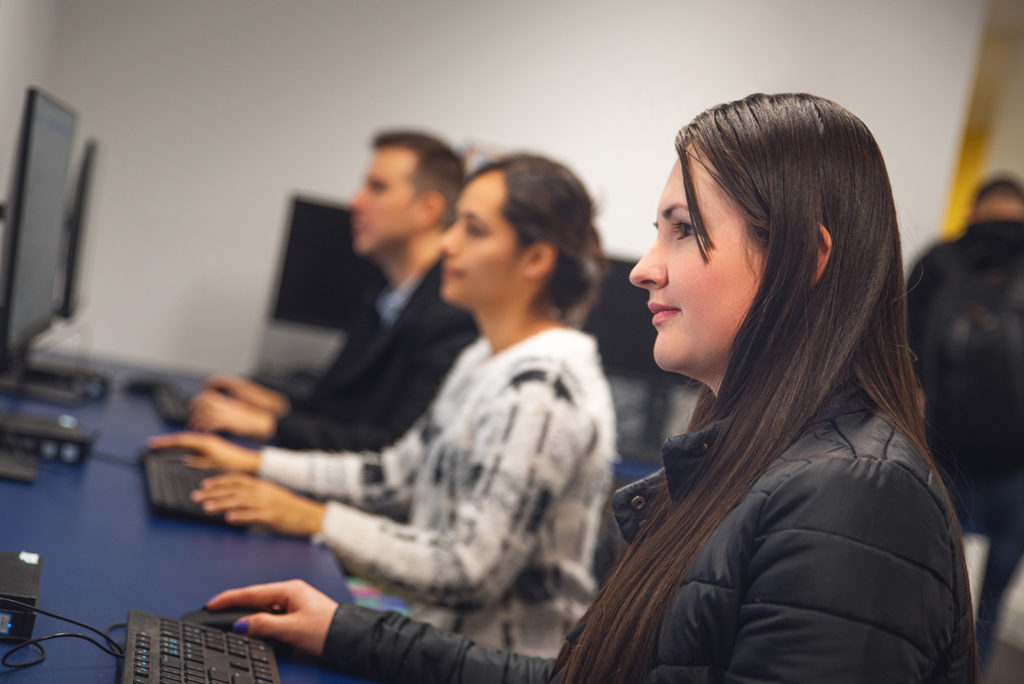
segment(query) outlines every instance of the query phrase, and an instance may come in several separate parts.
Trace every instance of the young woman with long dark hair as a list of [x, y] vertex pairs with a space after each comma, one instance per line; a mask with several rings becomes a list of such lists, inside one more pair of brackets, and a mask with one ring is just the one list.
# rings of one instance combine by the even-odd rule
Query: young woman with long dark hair
[[665, 442], [663, 470], [618, 492], [612, 505], [629, 545], [598, 598], [567, 638], [556, 662], [482, 649], [461, 637], [424, 629], [407, 619], [334, 603], [300, 582], [225, 591], [209, 607], [281, 605], [288, 615], [255, 614], [248, 621], [249, 633], [293, 641], [347, 671], [382, 680], [409, 682], [971, 682], [976, 680], [972, 614], [960, 533], [946, 492], [928, 454], [906, 335], [903, 270], [893, 197], [880, 151], [864, 123], [829, 100], [803, 94], [757, 95], [709, 109], [682, 130], [675, 143], [678, 156], [659, 203], [654, 244], [633, 270], [631, 281], [650, 292], [649, 304], [658, 333], [653, 354], [661, 367], [693, 377], [705, 385], [688, 433]]

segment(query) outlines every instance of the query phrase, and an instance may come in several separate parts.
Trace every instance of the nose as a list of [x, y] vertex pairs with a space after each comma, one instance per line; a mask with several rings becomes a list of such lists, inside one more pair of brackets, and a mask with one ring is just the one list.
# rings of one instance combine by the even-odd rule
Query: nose
[[359, 213], [363, 208], [367, 192], [365, 186], [357, 192], [350, 202], [350, 210], [354, 213]]
[[459, 227], [459, 221], [457, 220], [452, 224], [442, 233], [441, 242], [441, 249], [443, 257], [448, 257], [453, 254], [457, 246]]
[[656, 245], [652, 245], [631, 271], [629, 277], [630, 283], [636, 287], [648, 290], [654, 290], [664, 286], [666, 279], [666, 271], [656, 252]]

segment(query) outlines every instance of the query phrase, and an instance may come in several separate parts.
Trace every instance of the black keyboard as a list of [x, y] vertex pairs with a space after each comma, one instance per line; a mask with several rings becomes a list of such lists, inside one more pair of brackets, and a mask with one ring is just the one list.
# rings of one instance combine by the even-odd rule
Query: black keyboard
[[159, 382], [152, 390], [152, 397], [158, 413], [168, 423], [183, 424], [188, 420], [190, 409], [190, 400], [173, 385]]
[[151, 398], [158, 413], [165, 422], [182, 425], [187, 421], [190, 411], [190, 397], [183, 393], [174, 382], [160, 379], [144, 377], [140, 378], [129, 379], [126, 384], [125, 389], [129, 394], [142, 394], [147, 395]]
[[201, 506], [191, 500], [191, 494], [205, 478], [223, 473], [222, 471], [190, 467], [181, 462], [181, 458], [191, 452], [175, 449], [142, 452], [141, 458], [144, 469], [150, 508], [155, 514], [227, 524], [222, 515], [211, 515], [204, 512]]
[[131, 609], [127, 620], [123, 674], [120, 684], [281, 684], [272, 648], [261, 640]]

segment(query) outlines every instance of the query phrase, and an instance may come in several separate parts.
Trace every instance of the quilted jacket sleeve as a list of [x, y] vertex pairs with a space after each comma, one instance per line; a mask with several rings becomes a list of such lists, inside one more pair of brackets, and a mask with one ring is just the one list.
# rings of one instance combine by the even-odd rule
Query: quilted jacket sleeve
[[773, 491], [766, 491], [757, 527], [758, 537], [748, 567], [731, 660], [723, 681], [748, 683], [772, 681], [843, 682], [930, 682], [940, 671], [949, 676], [950, 662], [966, 662], [961, 646], [971, 616], [963, 614], [965, 586], [957, 570], [959, 535], [930, 476], [883, 457], [811, 460]]
[[336, 613], [325, 644], [324, 659], [327, 664], [350, 674], [378, 681], [414, 684], [541, 684], [548, 681], [552, 661], [483, 648], [462, 636], [442, 631], [391, 612], [381, 612], [349, 604], [342, 604]]

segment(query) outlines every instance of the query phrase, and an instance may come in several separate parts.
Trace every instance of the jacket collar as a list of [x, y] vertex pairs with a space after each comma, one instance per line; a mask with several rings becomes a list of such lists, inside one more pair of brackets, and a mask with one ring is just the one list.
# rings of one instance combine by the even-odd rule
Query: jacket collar
[[685, 496], [696, 480], [708, 449], [721, 430], [722, 422], [718, 421], [701, 430], [666, 439], [662, 447], [663, 468], [652, 474], [617, 491], [612, 498], [613, 513], [624, 537], [630, 542], [635, 538], [640, 521], [657, 488], [665, 484], [672, 499], [677, 500]]
[[[715, 422], [700, 430], [668, 438], [662, 445], [663, 469], [622, 488], [613, 495], [612, 506], [615, 517], [626, 540], [631, 541], [635, 538], [642, 515], [657, 487], [664, 483], [672, 500], [678, 501], [688, 494], [697, 480], [709, 449], [719, 435], [724, 425], [724, 420]], [[823, 403], [817, 414], [808, 424], [808, 428], [841, 415], [866, 410], [866, 404], [853, 389], [837, 392]]]

